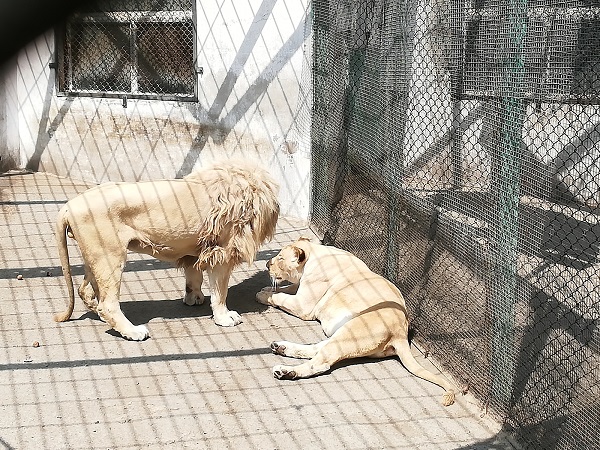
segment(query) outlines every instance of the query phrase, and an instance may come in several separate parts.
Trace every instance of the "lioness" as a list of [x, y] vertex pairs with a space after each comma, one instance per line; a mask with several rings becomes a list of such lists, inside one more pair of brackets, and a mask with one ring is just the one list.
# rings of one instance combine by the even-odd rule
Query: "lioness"
[[242, 322], [238, 312], [228, 310], [226, 303], [229, 277], [235, 265], [243, 261], [252, 262], [260, 245], [273, 236], [279, 211], [277, 199], [277, 185], [263, 169], [239, 162], [223, 162], [216, 165], [193, 173], [181, 179], [130, 183], [108, 183], [97, 186], [68, 201], [59, 212], [56, 224], [56, 235], [61, 263], [69, 292], [69, 303], [67, 311], [54, 317], [56, 321], [68, 320], [74, 309], [74, 292], [66, 238], [67, 234], [78, 242], [84, 262], [85, 276], [78, 292], [85, 304], [124, 337], [133, 340], [143, 340], [149, 335], [145, 325], [134, 326], [122, 313], [119, 303], [120, 284], [128, 250], [149, 255], [175, 264], [184, 270], [186, 282], [185, 304], [200, 304], [205, 300], [201, 290], [203, 269], [207, 271], [212, 292], [211, 305], [215, 322], [222, 326], [233, 326]]
[[[283, 248], [278, 255], [266, 263], [274, 285], [261, 290], [256, 297], [260, 303], [275, 306], [304, 320], [318, 320], [329, 338], [316, 344], [306, 345], [283, 341], [273, 342], [270, 347], [274, 353], [290, 357], [311, 359], [307, 362], [294, 366], [277, 365], [273, 369], [274, 376], [279, 379], [293, 379], [310, 377], [328, 371], [333, 364], [344, 359], [368, 356], [378, 358], [398, 355], [406, 368], [415, 375], [438, 385], [446, 390], [442, 402], [446, 407], [454, 402], [455, 394], [450, 383], [422, 367], [412, 355], [408, 340], [408, 321], [405, 302], [401, 293], [391, 282], [373, 272], [359, 259], [350, 253], [334, 247], [311, 243], [307, 238], [303, 238]], [[293, 283], [283, 288], [276, 285], [284, 280]]]

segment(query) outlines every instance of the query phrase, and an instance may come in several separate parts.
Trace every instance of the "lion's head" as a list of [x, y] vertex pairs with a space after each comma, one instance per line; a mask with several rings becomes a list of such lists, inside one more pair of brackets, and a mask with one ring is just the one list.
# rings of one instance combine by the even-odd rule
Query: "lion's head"
[[267, 266], [271, 278], [275, 284], [283, 281], [287, 281], [293, 283], [298, 283], [301, 279], [308, 256], [306, 249], [301, 247], [303, 247], [302, 242], [307, 242], [308, 238], [302, 238], [294, 243], [283, 247], [277, 255], [267, 262]]

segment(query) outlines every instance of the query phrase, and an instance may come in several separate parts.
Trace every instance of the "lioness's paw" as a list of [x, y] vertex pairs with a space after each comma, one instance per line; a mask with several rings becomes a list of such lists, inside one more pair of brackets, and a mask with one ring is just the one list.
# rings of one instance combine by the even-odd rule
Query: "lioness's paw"
[[263, 304], [268, 305], [270, 304], [269, 300], [270, 300], [275, 290], [271, 287], [266, 287], [259, 291], [256, 295], [256, 299], [259, 303]]
[[183, 301], [186, 305], [190, 306], [203, 304], [203, 303], [205, 299], [203, 294], [201, 293], [198, 295], [192, 292], [186, 292], [185, 297], [184, 295]]
[[275, 378], [279, 379], [283, 379], [292, 380], [297, 378], [297, 375], [295, 371], [290, 367], [282, 366], [281, 365], [273, 367], [273, 374]]
[[149, 331], [146, 326], [142, 325], [138, 325], [140, 326], [135, 326], [125, 332], [121, 333], [124, 337], [130, 340], [139, 341], [146, 339], [149, 335]]
[[240, 315], [235, 311], [227, 311], [226, 313], [218, 315], [214, 315], [214, 320], [216, 324], [220, 326], [229, 327], [237, 325], [242, 323], [242, 319]]
[[280, 355], [285, 356], [285, 351], [286, 349], [285, 345], [281, 344], [277, 342], [272, 342], [270, 345], [270, 347], [273, 353]]

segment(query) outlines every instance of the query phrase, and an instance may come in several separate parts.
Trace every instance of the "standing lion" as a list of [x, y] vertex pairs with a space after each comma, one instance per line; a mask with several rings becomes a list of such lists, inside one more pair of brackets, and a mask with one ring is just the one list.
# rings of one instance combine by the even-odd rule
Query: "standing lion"
[[201, 288], [203, 270], [208, 273], [211, 290], [211, 305], [215, 322], [222, 326], [233, 326], [242, 322], [238, 312], [228, 310], [226, 303], [229, 279], [234, 267], [242, 262], [252, 262], [261, 244], [273, 237], [279, 212], [277, 197], [278, 186], [265, 170], [241, 162], [222, 162], [210, 168], [200, 170], [181, 179], [126, 183], [106, 183], [93, 188], [70, 200], [60, 210], [56, 224], [56, 236], [60, 258], [69, 293], [68, 310], [55, 316], [56, 322], [69, 320], [74, 308], [74, 291], [67, 246], [67, 235], [77, 241], [84, 261], [85, 277], [78, 291], [85, 305], [124, 337], [133, 340], [144, 340], [149, 334], [145, 325], [134, 326], [123, 314], [119, 304], [120, 284], [128, 250], [153, 256], [161, 260], [170, 262], [183, 269], [186, 280], [186, 291], [184, 301], [187, 305], [200, 304], [205, 300]]

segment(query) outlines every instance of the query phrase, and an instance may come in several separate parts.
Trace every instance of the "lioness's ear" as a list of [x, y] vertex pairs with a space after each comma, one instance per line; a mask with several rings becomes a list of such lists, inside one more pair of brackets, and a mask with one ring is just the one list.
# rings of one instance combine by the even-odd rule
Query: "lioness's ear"
[[298, 247], [294, 247], [294, 253], [298, 263], [302, 263], [305, 261], [306, 257], [304, 250]]

